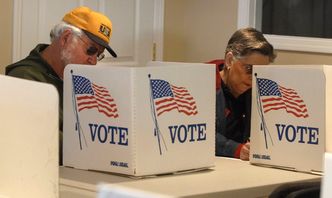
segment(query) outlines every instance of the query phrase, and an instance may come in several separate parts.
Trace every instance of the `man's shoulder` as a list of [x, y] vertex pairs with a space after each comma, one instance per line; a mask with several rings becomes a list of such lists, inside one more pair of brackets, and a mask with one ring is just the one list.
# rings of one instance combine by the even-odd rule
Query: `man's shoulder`
[[6, 68], [6, 75], [11, 75], [23, 73], [27, 72], [38, 73], [47, 70], [47, 64], [42, 58], [40, 55], [41, 51], [47, 47], [49, 45], [45, 44], [38, 44], [30, 53], [27, 57], [9, 65]]
[[6, 67], [6, 75], [16, 77], [27, 79], [35, 80], [39, 81], [45, 74], [46, 71], [42, 64], [26, 64], [22, 63], [20, 64], [16, 64], [10, 65]]

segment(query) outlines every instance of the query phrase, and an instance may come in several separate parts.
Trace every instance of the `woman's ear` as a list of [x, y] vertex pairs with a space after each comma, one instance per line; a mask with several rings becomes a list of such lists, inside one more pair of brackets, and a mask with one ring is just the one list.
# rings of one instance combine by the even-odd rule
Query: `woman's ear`
[[231, 52], [227, 52], [226, 56], [225, 57], [225, 65], [227, 70], [229, 70], [231, 67], [233, 63], [234, 59], [233, 57], [234, 57], [233, 53]]

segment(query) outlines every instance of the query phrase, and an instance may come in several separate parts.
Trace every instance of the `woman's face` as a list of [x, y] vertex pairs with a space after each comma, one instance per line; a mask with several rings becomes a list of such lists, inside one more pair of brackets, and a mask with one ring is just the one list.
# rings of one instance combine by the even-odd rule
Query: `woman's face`
[[269, 57], [261, 54], [257, 52], [254, 52], [240, 59], [235, 58], [231, 52], [229, 52], [226, 56], [227, 60], [225, 61], [228, 63], [229, 69], [227, 79], [227, 84], [230, 89], [232, 94], [236, 97], [237, 97], [252, 87], [252, 66], [255, 65], [268, 65], [270, 62]]

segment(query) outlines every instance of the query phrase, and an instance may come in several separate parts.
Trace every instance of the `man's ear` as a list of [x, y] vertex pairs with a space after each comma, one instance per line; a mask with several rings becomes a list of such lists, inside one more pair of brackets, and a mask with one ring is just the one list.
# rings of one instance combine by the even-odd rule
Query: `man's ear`
[[70, 29], [66, 29], [61, 35], [60, 38], [60, 42], [62, 46], [63, 46], [69, 43], [70, 38], [71, 40], [72, 35], [73, 35], [71, 30]]
[[230, 69], [231, 65], [232, 66], [234, 60], [233, 56], [234, 57], [233, 53], [231, 52], [227, 52], [226, 56], [225, 57], [225, 63], [226, 69]]

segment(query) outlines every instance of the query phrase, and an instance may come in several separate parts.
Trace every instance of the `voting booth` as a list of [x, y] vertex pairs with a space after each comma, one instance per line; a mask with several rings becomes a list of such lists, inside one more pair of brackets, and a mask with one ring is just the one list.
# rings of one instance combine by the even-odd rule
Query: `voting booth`
[[1, 158], [0, 167], [0, 197], [11, 198], [31, 197], [38, 198], [59, 198], [59, 146], [59, 120], [58, 111], [59, 97], [56, 88], [49, 84], [0, 75], [0, 90], [1, 94], [0, 103], [0, 154]]
[[320, 65], [295, 65], [291, 66], [277, 65], [269, 65], [267, 66], [254, 66], [253, 73], [252, 105], [251, 130], [251, 140], [250, 162], [254, 164], [259, 164], [299, 171], [314, 173], [322, 173], [323, 169], [323, 159], [325, 151], [330, 149], [332, 142], [331, 130], [332, 130], [331, 114], [332, 110], [332, 90], [330, 86], [332, 83], [332, 66]]
[[120, 186], [121, 185], [112, 184], [108, 184], [102, 183], [97, 186], [97, 198], [109, 198], [113, 197], [122, 198], [175, 198], [172, 196], [164, 195], [157, 193], [149, 192], [132, 188]]
[[332, 179], [332, 152], [327, 152], [325, 153], [324, 168], [324, 176], [322, 179], [321, 189], [321, 193], [320, 197], [325, 198], [327, 198], [332, 197], [332, 191], [331, 187]]
[[66, 66], [64, 78], [64, 130], [63, 145], [64, 165], [75, 168], [84, 169], [106, 171], [135, 176], [154, 175], [210, 167], [214, 165], [215, 147], [215, 66], [206, 64], [184, 63], [152, 62], [145, 66], [139, 67], [100, 65], [95, 66], [77, 65]]

